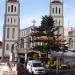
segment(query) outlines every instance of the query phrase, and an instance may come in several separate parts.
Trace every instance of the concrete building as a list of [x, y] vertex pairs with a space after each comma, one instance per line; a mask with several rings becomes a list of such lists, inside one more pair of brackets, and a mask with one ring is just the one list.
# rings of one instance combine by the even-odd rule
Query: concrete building
[[50, 5], [50, 14], [53, 18], [55, 22], [55, 26], [60, 28], [56, 31], [57, 32], [55, 33], [61, 35], [59, 34], [63, 35], [61, 36], [63, 40], [64, 32], [64, 22], [63, 9], [63, 2], [62, 2], [59, 0], [51, 0]]
[[[19, 36], [20, 28], [20, 5], [19, 0], [4, 0], [6, 1], [5, 4], [6, 2], [5, 7], [5, 12], [4, 19], [3, 32], [3, 58], [6, 57], [4, 58], [9, 58], [10, 52], [11, 54], [11, 49], [15, 41], [18, 40], [20, 35]], [[14, 50], [15, 52], [15, 47]]]

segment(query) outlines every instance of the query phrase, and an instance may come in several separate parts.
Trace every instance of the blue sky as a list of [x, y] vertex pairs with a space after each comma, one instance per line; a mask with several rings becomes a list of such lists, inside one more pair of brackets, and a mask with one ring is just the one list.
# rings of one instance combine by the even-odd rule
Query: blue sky
[[[49, 6], [50, 0], [20, 0], [20, 21], [21, 19], [20, 25], [21, 29], [24, 28], [28, 27], [32, 25], [33, 25], [32, 22], [35, 18], [36, 21], [36, 25], [40, 25], [41, 17], [42, 16], [50, 14], [49, 13]], [[68, 27], [68, 24], [70, 28], [71, 27], [75, 28], [74, 23], [75, 25], [75, 0], [63, 0], [64, 2], [64, 27]], [[2, 36], [3, 32], [2, 33], [3, 29], [4, 20], [5, 6], [5, 0], [0, 0], [0, 40], [2, 40]]]

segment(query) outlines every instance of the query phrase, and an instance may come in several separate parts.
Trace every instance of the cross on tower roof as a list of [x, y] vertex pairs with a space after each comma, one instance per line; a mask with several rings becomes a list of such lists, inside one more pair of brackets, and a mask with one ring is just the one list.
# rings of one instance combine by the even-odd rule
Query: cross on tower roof
[[33, 24], [34, 27], [36, 22], [35, 20], [35, 18], [32, 22]]

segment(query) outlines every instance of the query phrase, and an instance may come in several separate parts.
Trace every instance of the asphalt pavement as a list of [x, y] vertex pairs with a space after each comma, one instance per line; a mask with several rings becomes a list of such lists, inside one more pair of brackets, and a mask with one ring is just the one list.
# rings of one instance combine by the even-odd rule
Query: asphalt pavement
[[[44, 75], [75, 75], [75, 72], [71, 72], [63, 73], [56, 74], [56, 72], [46, 72], [46, 74]], [[23, 72], [18, 72], [18, 75], [32, 75], [26, 70]]]

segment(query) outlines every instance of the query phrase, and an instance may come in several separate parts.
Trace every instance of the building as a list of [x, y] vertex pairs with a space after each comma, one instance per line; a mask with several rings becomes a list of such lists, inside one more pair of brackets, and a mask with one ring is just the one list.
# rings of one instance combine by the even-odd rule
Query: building
[[[20, 33], [20, 40], [18, 41], [19, 47], [17, 50], [18, 51], [17, 54], [18, 52], [18, 57], [20, 57], [20, 60], [18, 61], [24, 61], [24, 58], [26, 60], [28, 56], [27, 53], [29, 53], [33, 51], [31, 48], [36, 45], [41, 45], [44, 43], [38, 42], [39, 43], [33, 42], [29, 42], [32, 41], [32, 36], [31, 35], [34, 31], [33, 32], [34, 26], [32, 26], [21, 30]], [[59, 29], [56, 33], [61, 34], [62, 34], [62, 39], [64, 35], [64, 27], [63, 23], [64, 25], [63, 20], [63, 2], [62, 2], [58, 0], [52, 0], [50, 3], [50, 14], [53, 18], [55, 22], [55, 26], [60, 28]], [[39, 53], [40, 56], [44, 56], [47, 54], [45, 53], [46, 54], [41, 53], [40, 55], [40, 52], [36, 52], [34, 53]]]
[[[20, 28], [20, 5], [19, 0], [4, 0], [6, 1], [5, 4], [6, 2], [5, 7], [5, 12], [4, 19], [3, 32], [3, 59], [4, 57], [8, 59], [11, 52], [12, 45], [13, 47], [16, 40], [18, 40], [20, 35], [19, 36]], [[15, 51], [15, 46], [14, 49], [13, 51]]]
[[63, 9], [63, 2], [62, 2], [59, 0], [52, 0], [50, 3], [50, 14], [53, 18], [55, 22], [55, 26], [60, 28], [54, 33], [61, 35], [59, 34], [63, 35], [61, 36], [63, 40], [64, 34], [64, 22]]
[[75, 29], [71, 27], [72, 28], [65, 28], [64, 31], [64, 39], [65, 39], [68, 46], [68, 50], [73, 51], [75, 51]]

